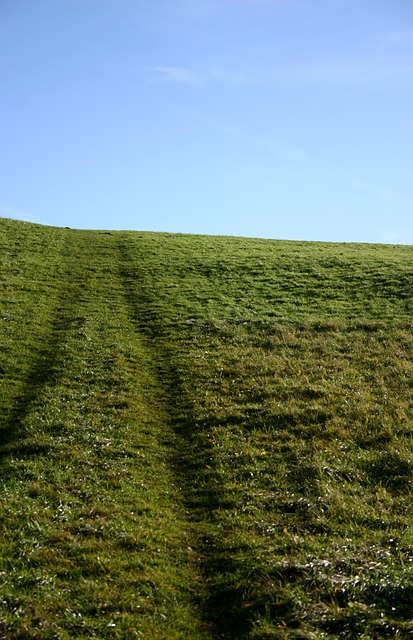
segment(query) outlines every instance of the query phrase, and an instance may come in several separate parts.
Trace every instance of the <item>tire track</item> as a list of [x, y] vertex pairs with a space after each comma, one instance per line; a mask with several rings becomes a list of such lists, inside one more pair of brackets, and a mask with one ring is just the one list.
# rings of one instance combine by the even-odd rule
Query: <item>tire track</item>
[[[32, 446], [25, 440], [26, 435], [24, 425], [25, 420], [32, 408], [39, 400], [46, 385], [52, 382], [57, 374], [57, 363], [64, 346], [68, 332], [75, 326], [79, 326], [84, 321], [77, 313], [82, 296], [87, 294], [87, 280], [81, 266], [76, 259], [76, 253], [73, 241], [68, 234], [56, 258], [56, 265], [63, 268], [63, 275], [59, 284], [59, 294], [55, 304], [49, 329], [46, 336], [42, 338], [37, 350], [33, 355], [32, 364], [23, 383], [21, 391], [14, 400], [13, 405], [2, 417], [0, 425], [0, 461], [12, 453], [20, 456], [41, 453], [39, 445]], [[42, 302], [45, 308], [50, 307], [50, 301], [44, 294]]]
[[134, 259], [128, 238], [122, 237], [118, 243], [120, 266], [120, 275], [132, 325], [151, 353], [159, 388], [163, 394], [169, 421], [175, 437], [171, 444], [169, 464], [182, 491], [182, 497], [187, 513], [188, 527], [192, 534], [203, 591], [200, 609], [204, 622], [211, 630], [211, 636], [217, 638], [238, 639], [248, 637], [252, 627], [251, 613], [243, 606], [244, 594], [243, 589], [234, 589], [223, 586], [220, 576], [237, 572], [237, 549], [228, 549], [222, 543], [216, 528], [217, 523], [215, 513], [237, 507], [226, 494], [220, 480], [216, 456], [206, 428], [196, 423], [192, 406], [184, 391], [182, 378], [178, 367], [174, 362], [173, 350], [166, 343], [166, 336], [162, 336], [162, 319], [153, 314], [154, 300], [145, 287], [145, 272]]

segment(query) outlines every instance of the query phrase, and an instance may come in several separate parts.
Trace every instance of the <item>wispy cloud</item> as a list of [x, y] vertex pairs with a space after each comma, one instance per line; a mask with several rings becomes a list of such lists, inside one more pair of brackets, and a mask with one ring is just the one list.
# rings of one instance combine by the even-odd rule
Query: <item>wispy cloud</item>
[[254, 83], [250, 76], [244, 73], [237, 71], [229, 69], [215, 69], [217, 68], [208, 70], [208, 76], [211, 81], [216, 81], [226, 85], [237, 87], [242, 87], [249, 86]]
[[413, 62], [408, 61], [394, 60], [388, 57], [366, 58], [344, 58], [320, 60], [293, 65], [274, 66], [272, 70], [268, 69], [265, 73], [270, 84], [277, 84], [294, 86], [307, 85], [350, 86], [354, 85], [385, 87], [403, 83], [407, 81], [413, 81]]
[[172, 66], [156, 66], [151, 70], [156, 73], [154, 80], [159, 81], [164, 81], [195, 86], [201, 85], [201, 76], [190, 69], [182, 67]]
[[367, 181], [360, 179], [355, 179], [351, 181], [351, 185], [356, 188], [373, 193], [387, 199], [391, 200], [404, 201], [408, 198], [403, 194], [386, 186], [380, 185]]
[[202, 117], [203, 121], [214, 130], [229, 136], [243, 140], [257, 148], [272, 153], [282, 160], [297, 161], [305, 161], [312, 158], [301, 146], [285, 141], [279, 141], [275, 140], [269, 136], [258, 136], [246, 132], [235, 125], [223, 122], [217, 119], [209, 117]]
[[207, 85], [211, 86], [219, 84], [234, 87], [251, 86], [253, 80], [244, 73], [228, 68], [205, 68], [196, 70], [186, 67], [167, 65], [159, 65], [150, 69], [153, 81], [178, 83], [193, 86]]
[[381, 39], [379, 44], [383, 45], [387, 48], [398, 48], [406, 44], [412, 44], [413, 40], [413, 28], [404, 28], [402, 29], [396, 29], [388, 32], [382, 35]]
[[341, 57], [298, 62], [294, 64], [283, 63], [263, 64], [247, 71], [228, 68], [202, 68], [195, 70], [189, 67], [166, 65], [159, 65], [151, 68], [152, 81], [176, 83], [194, 87], [221, 85], [241, 89], [251, 87], [302, 87], [321, 86], [343, 88], [354, 86], [362, 86], [368, 88], [391, 88], [413, 82], [413, 60], [389, 56], [365, 57]]

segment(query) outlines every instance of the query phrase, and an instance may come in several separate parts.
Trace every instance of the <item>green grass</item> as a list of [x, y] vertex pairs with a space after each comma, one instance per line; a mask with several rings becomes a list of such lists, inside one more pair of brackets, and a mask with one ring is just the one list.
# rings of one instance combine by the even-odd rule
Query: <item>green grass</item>
[[362, 638], [413, 637], [413, 509], [411, 505], [413, 466], [413, 249], [401, 246], [312, 243], [129, 232], [74, 231], [0, 220], [0, 371], [1, 380], [0, 481], [0, 638]]

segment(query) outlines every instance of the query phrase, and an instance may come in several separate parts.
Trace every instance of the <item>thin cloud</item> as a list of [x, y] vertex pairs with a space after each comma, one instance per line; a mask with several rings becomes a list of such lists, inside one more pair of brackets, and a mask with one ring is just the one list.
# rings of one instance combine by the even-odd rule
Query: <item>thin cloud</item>
[[254, 83], [249, 76], [244, 73], [239, 72], [228, 69], [210, 69], [208, 73], [212, 81], [217, 81], [229, 86], [240, 87], [250, 86]]
[[244, 139], [260, 149], [266, 150], [276, 155], [282, 160], [297, 161], [305, 161], [311, 159], [311, 157], [301, 146], [285, 141], [276, 141], [271, 138], [247, 135], [243, 134], [242, 136]]
[[200, 70], [194, 70], [190, 68], [166, 65], [157, 66], [150, 69], [155, 74], [152, 81], [182, 84], [194, 87], [201, 86], [211, 86], [219, 84], [234, 88], [263, 87], [269, 88], [276, 86], [292, 87], [309, 86], [327, 86], [341, 88], [356, 86], [383, 89], [406, 85], [413, 82], [413, 62], [384, 56], [375, 58], [340, 58], [299, 63], [294, 65], [274, 65], [272, 68], [264, 65], [249, 73], [228, 68], [212, 68]]
[[164, 81], [193, 86], [197, 86], [202, 83], [200, 76], [188, 68], [172, 66], [157, 66], [152, 69], [157, 75], [155, 80], [160, 81]]
[[413, 81], [413, 63], [396, 60], [387, 57], [379, 58], [342, 58], [322, 60], [291, 66], [283, 66], [267, 71], [270, 84], [299, 85], [310, 85], [349, 86], [353, 85], [373, 87], [386, 87]]
[[331, 83], [342, 84], [378, 84], [384, 82], [403, 80], [408, 77], [413, 78], [413, 64], [392, 63], [391, 61], [376, 59], [378, 60], [338, 60], [334, 63], [325, 63], [312, 69], [314, 79], [325, 80]]
[[382, 35], [379, 44], [383, 45], [390, 48], [398, 48], [406, 44], [411, 45], [413, 41], [413, 28], [406, 28], [402, 29], [396, 29], [386, 33]]
[[210, 127], [219, 132], [229, 136], [243, 140], [259, 149], [267, 151], [275, 155], [281, 160], [296, 161], [305, 161], [312, 158], [301, 146], [288, 142], [282, 141], [276, 141], [269, 137], [252, 135], [242, 130], [238, 127], [218, 120], [210, 117], [202, 117], [203, 121]]
[[190, 85], [193, 86], [221, 84], [232, 87], [238, 87], [249, 86], [253, 83], [250, 77], [243, 73], [229, 69], [217, 68], [198, 70], [196, 71], [186, 67], [181, 67], [166, 65], [162, 65], [151, 68], [151, 72], [156, 74], [154, 81], [163, 81]]
[[380, 196], [381, 197], [392, 200], [407, 200], [405, 195], [397, 191], [384, 186], [373, 183], [361, 179], [357, 179], [352, 181], [352, 186], [356, 188], [370, 192]]

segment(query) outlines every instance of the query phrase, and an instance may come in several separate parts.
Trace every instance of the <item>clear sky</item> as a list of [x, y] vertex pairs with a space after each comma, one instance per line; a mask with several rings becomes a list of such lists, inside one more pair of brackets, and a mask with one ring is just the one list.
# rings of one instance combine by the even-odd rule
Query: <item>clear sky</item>
[[375, 242], [413, 244], [413, 0], [0, 0], [0, 53], [1, 85], [0, 152], [0, 215], [74, 228], [146, 230], [304, 240]]

